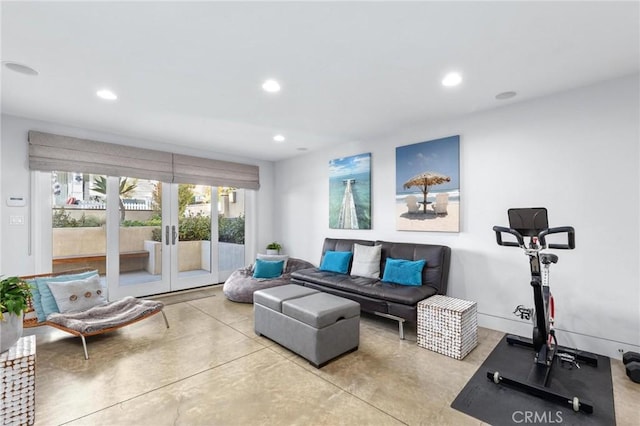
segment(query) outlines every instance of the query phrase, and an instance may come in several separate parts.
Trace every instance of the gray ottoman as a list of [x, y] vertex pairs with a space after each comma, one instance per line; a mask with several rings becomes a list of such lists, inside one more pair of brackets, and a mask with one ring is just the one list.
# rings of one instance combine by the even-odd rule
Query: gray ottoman
[[335, 357], [357, 349], [359, 344], [359, 329], [360, 305], [353, 301], [301, 286], [291, 284], [278, 287], [256, 291], [254, 295], [254, 324], [255, 334], [267, 337], [303, 357], [316, 367], [320, 368]]

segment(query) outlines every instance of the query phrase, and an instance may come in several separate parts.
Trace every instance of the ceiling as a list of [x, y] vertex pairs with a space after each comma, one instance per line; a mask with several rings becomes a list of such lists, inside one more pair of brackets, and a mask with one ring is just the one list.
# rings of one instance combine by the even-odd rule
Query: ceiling
[[[2, 2], [2, 60], [28, 65], [40, 73], [33, 77], [2, 68], [2, 113], [238, 156], [275, 161], [336, 144], [382, 137], [419, 123], [450, 118], [518, 102], [639, 72], [639, 2], [124, 2]], [[450, 70], [460, 71], [464, 79], [459, 87], [447, 88], [439, 83]], [[266, 93], [260, 87], [266, 78], [276, 78], [283, 87], [278, 94]], [[119, 94], [116, 102], [97, 99], [95, 91], [107, 87]], [[515, 90], [518, 95], [510, 100], [495, 100], [496, 93]], [[272, 140], [279, 132], [287, 138], [280, 144]]]

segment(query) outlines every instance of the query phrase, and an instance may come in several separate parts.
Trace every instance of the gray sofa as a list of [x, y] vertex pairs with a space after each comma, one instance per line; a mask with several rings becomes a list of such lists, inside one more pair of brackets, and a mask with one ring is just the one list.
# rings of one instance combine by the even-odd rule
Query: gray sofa
[[315, 268], [301, 269], [291, 273], [291, 282], [356, 301], [361, 305], [361, 311], [371, 313], [398, 321], [400, 337], [404, 338], [404, 321], [417, 322], [417, 302], [437, 294], [446, 295], [450, 263], [451, 250], [448, 246], [438, 245], [362, 240], [326, 238], [324, 242], [322, 254], [328, 251], [353, 251], [354, 243], [370, 246], [381, 245], [380, 275], [383, 275], [387, 258], [413, 260], [426, 259], [426, 265], [422, 272], [422, 286], [407, 286], [384, 282], [380, 279], [355, 276], [325, 271]]

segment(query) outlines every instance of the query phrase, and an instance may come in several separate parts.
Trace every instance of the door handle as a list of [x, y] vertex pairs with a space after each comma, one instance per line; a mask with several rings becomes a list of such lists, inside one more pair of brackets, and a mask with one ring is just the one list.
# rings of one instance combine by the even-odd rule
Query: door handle
[[170, 236], [169, 225], [167, 225], [165, 231], [165, 244], [168, 245], [170, 244]]
[[176, 231], [176, 227], [174, 224], [172, 227], [172, 244], [174, 245], [176, 244], [176, 240], [178, 236]]

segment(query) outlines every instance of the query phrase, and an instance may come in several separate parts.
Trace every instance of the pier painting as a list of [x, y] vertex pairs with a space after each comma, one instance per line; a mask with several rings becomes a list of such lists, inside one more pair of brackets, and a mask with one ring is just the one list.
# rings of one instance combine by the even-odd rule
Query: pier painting
[[331, 229], [371, 229], [371, 153], [357, 155], [331, 160], [329, 166], [330, 187], [329, 192], [329, 224]]

